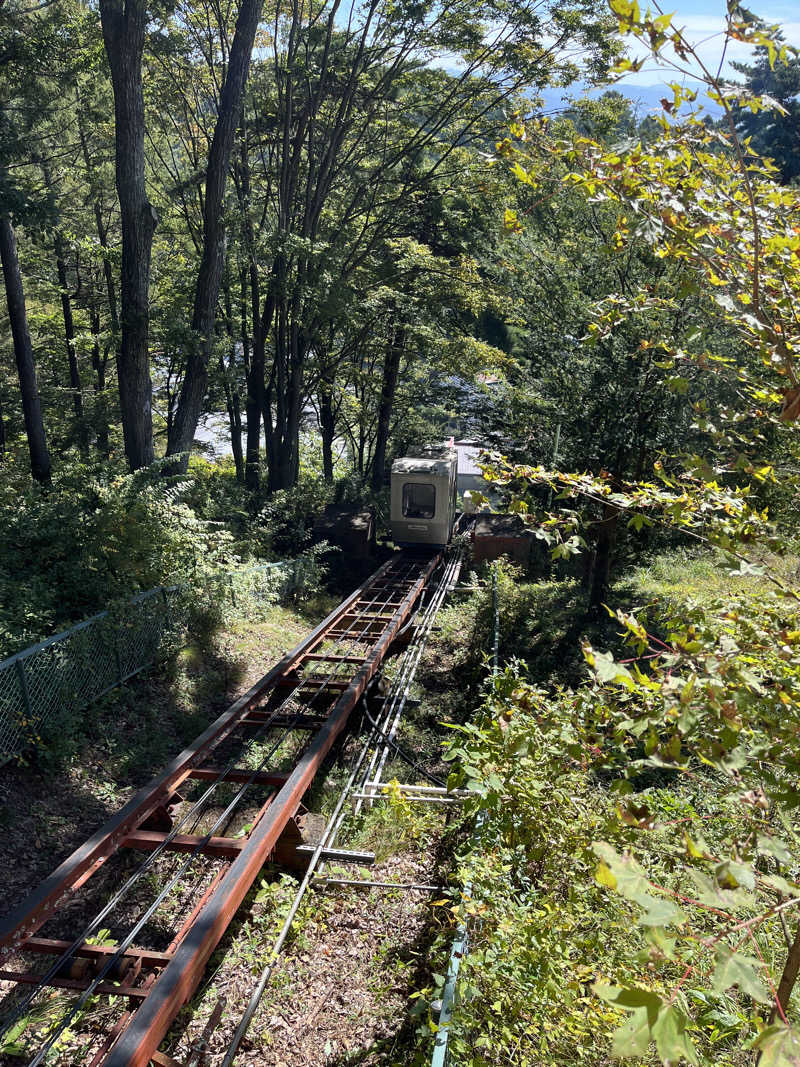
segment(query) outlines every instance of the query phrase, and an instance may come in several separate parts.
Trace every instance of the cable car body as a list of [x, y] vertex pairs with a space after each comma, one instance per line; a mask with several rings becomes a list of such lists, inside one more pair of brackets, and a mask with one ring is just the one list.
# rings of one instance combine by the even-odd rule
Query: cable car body
[[442, 547], [449, 543], [456, 515], [457, 491], [457, 454], [455, 449], [447, 446], [422, 448], [416, 454], [396, 459], [392, 465], [390, 495], [390, 520], [393, 542], [404, 547], [421, 546]]

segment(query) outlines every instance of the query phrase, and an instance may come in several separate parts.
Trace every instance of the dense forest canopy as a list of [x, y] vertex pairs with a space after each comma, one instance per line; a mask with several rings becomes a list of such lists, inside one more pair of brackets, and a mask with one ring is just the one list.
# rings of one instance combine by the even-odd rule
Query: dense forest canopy
[[[478, 227], [494, 228], [478, 171], [514, 111], [539, 87], [602, 72], [614, 50], [606, 18], [590, 4], [295, 4], [269, 12], [256, 2], [237, 10], [197, 5], [161, 11], [143, 4], [4, 8], [3, 195], [10, 225], [24, 234], [21, 261], [45, 288], [30, 292], [30, 315], [51, 313], [64, 318], [49, 331], [66, 349], [68, 377], [47, 373], [48, 354], [36, 352], [40, 378], [70, 389], [76, 425], [64, 429], [67, 442], [105, 441], [120, 422], [128, 464], [136, 470], [164, 454], [186, 458], [201, 416], [225, 411], [238, 474], [257, 489], [263, 464], [270, 489], [287, 488], [298, 481], [303, 414], [316, 407], [329, 469], [332, 440], [345, 430], [358, 440], [360, 474], [374, 466], [381, 481], [400, 365], [421, 345], [438, 350], [441, 330], [450, 360], [458, 343], [469, 353], [476, 304]], [[427, 346], [417, 313], [424, 288], [437, 283], [452, 288], [448, 326], [431, 323]], [[358, 396], [357, 428], [336, 418], [351, 394]], [[37, 477], [47, 480], [46, 445], [39, 431]], [[10, 324], [16, 328], [22, 308], [15, 305]]]

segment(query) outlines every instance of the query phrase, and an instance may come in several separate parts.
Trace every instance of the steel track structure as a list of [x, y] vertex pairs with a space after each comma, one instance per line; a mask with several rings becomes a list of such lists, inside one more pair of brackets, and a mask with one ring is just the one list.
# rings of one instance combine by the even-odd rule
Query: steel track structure
[[[82, 1061], [96, 1067], [146, 1067], [179, 1010], [199, 986], [208, 960], [265, 863], [287, 852], [282, 840], [316, 774], [396, 638], [413, 613], [442, 555], [417, 556], [405, 551], [390, 559], [136, 795], [0, 922], [0, 967], [21, 957], [48, 957], [54, 961], [45, 972], [0, 969], [0, 981], [31, 988], [0, 1019], [0, 1037], [23, 1018], [38, 995], [48, 986], [77, 991], [79, 997], [50, 1030], [29, 1064], [38, 1067], [91, 996], [114, 995], [128, 1005], [111, 1029]], [[146, 852], [146, 859], [74, 939], [37, 937], [38, 931], [64, 908], [74, 895], [106, 862], [130, 848]], [[163, 854], [189, 853], [128, 933], [114, 947], [89, 942], [90, 936]], [[138, 947], [138, 936], [172, 890], [215, 860], [220, 865], [164, 952]], [[240, 786], [234, 797], [203, 835], [180, 833], [192, 818], [197, 824], [223, 782]], [[267, 794], [247, 832], [239, 836], [221, 836], [253, 788]], [[290, 771], [276, 771], [267, 763], [284, 741], [298, 731], [308, 731]], [[276, 730], [279, 735], [255, 768], [238, 765], [257, 739], [268, 737]], [[173, 814], [182, 807], [179, 789], [195, 782], [208, 786], [179, 818]], [[227, 749], [235, 753], [223, 767], [213, 760]]]
[[[231, 1067], [277, 964], [279, 955], [292, 928], [297, 913], [305, 895], [311, 886], [324, 886], [327, 880], [316, 877], [325, 862], [324, 856], [327, 849], [332, 848], [347, 816], [347, 801], [358, 800], [352, 807], [356, 814], [361, 808], [358, 791], [364, 788], [382, 751], [392, 743], [387, 732], [390, 728], [396, 733], [415, 675], [438, 613], [448, 594], [457, 582], [463, 562], [463, 550], [450, 548], [443, 553], [443, 565], [435, 581], [431, 581], [426, 590], [430, 595], [427, 602], [415, 615], [411, 637], [400, 661], [399, 669], [377, 712], [377, 721], [365, 714], [369, 727], [365, 732], [362, 746], [355, 756], [348, 777], [289, 908], [282, 927], [269, 953], [268, 961], [263, 969], [220, 1067]], [[441, 890], [439, 886], [406, 886], [394, 883], [383, 883], [385, 889], [412, 888], [434, 891]], [[352, 879], [351, 885], [365, 884]], [[375, 887], [381, 883], [367, 883]]]

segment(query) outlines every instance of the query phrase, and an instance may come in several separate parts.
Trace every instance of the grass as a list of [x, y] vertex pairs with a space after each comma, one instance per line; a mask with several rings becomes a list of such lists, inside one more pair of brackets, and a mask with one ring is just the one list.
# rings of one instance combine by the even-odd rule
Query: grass
[[798, 557], [792, 553], [785, 556], [763, 555], [758, 565], [764, 574], [741, 574], [724, 553], [693, 548], [677, 548], [657, 554], [624, 575], [621, 584], [628, 587], [641, 598], [670, 598], [677, 601], [691, 599], [705, 603], [722, 598], [737, 597], [758, 597], [765, 581], [764, 573], [769, 574], [791, 587], [797, 582]]
[[[562, 739], [570, 738], [582, 720], [568, 690], [578, 690], [587, 677], [579, 640], [587, 637], [597, 649], [620, 651], [619, 623], [609, 616], [593, 617], [586, 611], [586, 592], [572, 578], [534, 580], [508, 565], [500, 565], [501, 660], [523, 659], [522, 677], [549, 693], [544, 710], [517, 705], [498, 734], [498, 706], [489, 704], [479, 720], [496, 745], [484, 770], [500, 777], [498, 808], [487, 800], [490, 848], [472, 850], [462, 875], [473, 879], [473, 895], [465, 910], [474, 915], [472, 952], [463, 965], [462, 994], [451, 1063], [470, 1067], [611, 1064], [610, 1037], [625, 1015], [593, 995], [592, 983], [654, 985], [660, 991], [682, 986], [676, 1002], [692, 1017], [691, 1031], [706, 1063], [736, 1067], [754, 1062], [743, 1040], [754, 1033], [755, 1006], [737, 989], [710, 994], [701, 974], [681, 977], [682, 965], [660, 961], [644, 969], [652, 947], [637, 925], [638, 911], [596, 883], [592, 842], [604, 837], [621, 851], [631, 846], [654, 882], [692, 895], [692, 888], [676, 881], [676, 857], [684, 856], [683, 828], [704, 837], [713, 855], [726, 856], [733, 827], [748, 814], [720, 791], [717, 772], [701, 768], [684, 778], [669, 770], [648, 772], [631, 781], [635, 792], [627, 801], [610, 792], [605, 777], [584, 772]], [[617, 575], [608, 602], [627, 611], [646, 607], [651, 628], [665, 612], [679, 616], [690, 601], [706, 606], [734, 600], [756, 615], [766, 579], [760, 574], [735, 574], [720, 554], [678, 548], [663, 552]], [[454, 696], [454, 719], [465, 722], [477, 705], [491, 625], [487, 596], [480, 593], [450, 625], [469, 683]], [[759, 951], [778, 974], [786, 951], [780, 929], [770, 927], [760, 938]], [[519, 778], [527, 744], [542, 733], [549, 738], [551, 764], [533, 761]], [[659, 825], [648, 833], [636, 833], [620, 814], [629, 802]], [[764, 565], [792, 585], [798, 560], [765, 558]], [[660, 1062], [652, 1048], [631, 1060], [639, 1067]], [[437, 946], [439, 971], [445, 969], [451, 934]], [[689, 931], [705, 936], [702, 916], [692, 915]], [[420, 990], [422, 1005], [440, 993], [433, 986]]]
[[206, 728], [231, 701], [263, 674], [287, 650], [294, 646], [326, 611], [330, 601], [318, 598], [313, 604], [268, 606], [191, 635], [187, 646], [170, 659], [110, 693], [61, 726], [48, 749], [36, 753], [27, 765], [6, 765], [0, 784], [0, 822], [2, 826], [0, 894], [12, 903], [20, 900], [59, 862], [92, 833], [138, 789]]
[[[106, 780], [124, 782], [153, 772], [192, 739], [242, 690], [251, 684], [309, 631], [309, 616], [315, 618], [315, 607], [273, 605], [250, 616], [237, 616], [216, 629], [189, 634], [187, 644], [173, 657], [88, 707], [79, 721], [43, 757], [51, 763], [103, 764]], [[316, 611], [323, 612], [326, 603], [317, 601]]]
[[389, 778], [389, 798], [376, 800], [371, 807], [365, 806], [353, 830], [354, 848], [374, 851], [378, 862], [402, 851], [412, 845], [431, 840], [441, 828], [441, 812], [421, 804], [411, 803], [396, 792], [392, 792]]

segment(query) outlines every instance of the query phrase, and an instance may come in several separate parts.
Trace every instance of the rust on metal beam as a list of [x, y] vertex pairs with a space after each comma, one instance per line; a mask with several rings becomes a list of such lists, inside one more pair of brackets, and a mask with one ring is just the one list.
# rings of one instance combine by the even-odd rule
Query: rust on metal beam
[[[149, 992], [147, 988], [131, 987], [104, 981], [96, 985], [95, 992], [106, 995], [131, 997], [145, 1002]], [[0, 980], [29, 985], [40, 985], [42, 981], [42, 975], [33, 973], [4, 970], [0, 970]], [[75, 979], [63, 977], [53, 977], [46, 984], [47, 986], [75, 991], [84, 991], [90, 985], [90, 979]]]
[[343, 616], [341, 620], [342, 624], [349, 625], [365, 623], [369, 625], [385, 624], [391, 622], [392, 616], [391, 609], [385, 614], [371, 613], [349, 612]]
[[[247, 838], [206, 837], [199, 835], [176, 834], [166, 846], [166, 851], [183, 852], [192, 852], [196, 850], [201, 854], [218, 858], [234, 858], [240, 854]], [[167, 832], [144, 830], [136, 830], [125, 837], [121, 843], [122, 847], [136, 849], [142, 851], [153, 851], [162, 844], [168, 836]]]
[[179, 1060], [160, 1052], [155, 1052], [150, 1060], [155, 1067], [185, 1067]]
[[[306, 638], [221, 715], [188, 747], [77, 849], [21, 903], [0, 919], [0, 963], [16, 950], [46, 922], [65, 901], [70, 893], [88, 880], [118, 848], [122, 840], [135, 829], [179, 787], [194, 767], [207, 759], [209, 752], [232, 733], [241, 722], [243, 717], [306, 652], [311, 651], [327, 638], [328, 632], [349, 610], [369, 584], [369, 580], [335, 608]], [[373, 578], [379, 578], [391, 569], [391, 559], [377, 571]]]
[[[383, 630], [383, 628], [374, 624], [369, 624], [376, 627], [372, 630], [366, 631], [356, 639], [359, 643], [368, 644], [378, 637], [379, 637]], [[331, 630], [329, 637], [337, 640], [350, 637], [349, 630]]]
[[323, 697], [327, 693], [343, 692], [348, 688], [349, 680], [327, 680], [323, 677], [311, 676], [303, 679], [297, 690], [299, 700], [303, 698], [304, 693], [310, 698], [314, 698], [318, 694]]
[[[71, 946], [71, 942], [63, 940], [34, 937], [27, 940], [22, 950], [22, 952], [49, 955], [60, 955]], [[130, 948], [123, 955], [123, 959], [141, 959], [143, 967], [152, 968], [165, 967], [172, 957], [171, 953], [154, 951], [142, 949]], [[74, 957], [93, 959], [102, 959], [117, 952], [116, 946], [108, 945], [92, 945], [84, 944], [73, 952]]]
[[360, 665], [365, 661], [365, 657], [361, 656], [346, 656], [331, 654], [318, 654], [309, 654], [304, 657], [304, 661], [340, 662]]
[[[304, 715], [284, 715], [272, 721], [271, 725], [277, 728], [308, 729], [317, 729], [325, 722], [325, 717]], [[242, 725], [249, 726], [259, 726], [270, 720], [268, 718], [256, 715], [247, 715], [242, 720]]]
[[418, 574], [403, 576], [409, 587], [406, 596], [386, 625], [381, 636], [343, 694], [339, 698], [325, 723], [301, 757], [269, 809], [249, 836], [245, 844], [177, 949], [173, 959], [161, 973], [148, 996], [107, 1058], [105, 1067], [146, 1067], [179, 1009], [192, 996], [200, 981], [206, 964], [264, 863], [275, 847], [285, 825], [293, 815], [321, 764], [346, 725], [350, 713], [376, 672], [393, 639], [412, 610], [437, 562], [437, 556], [420, 562]]

